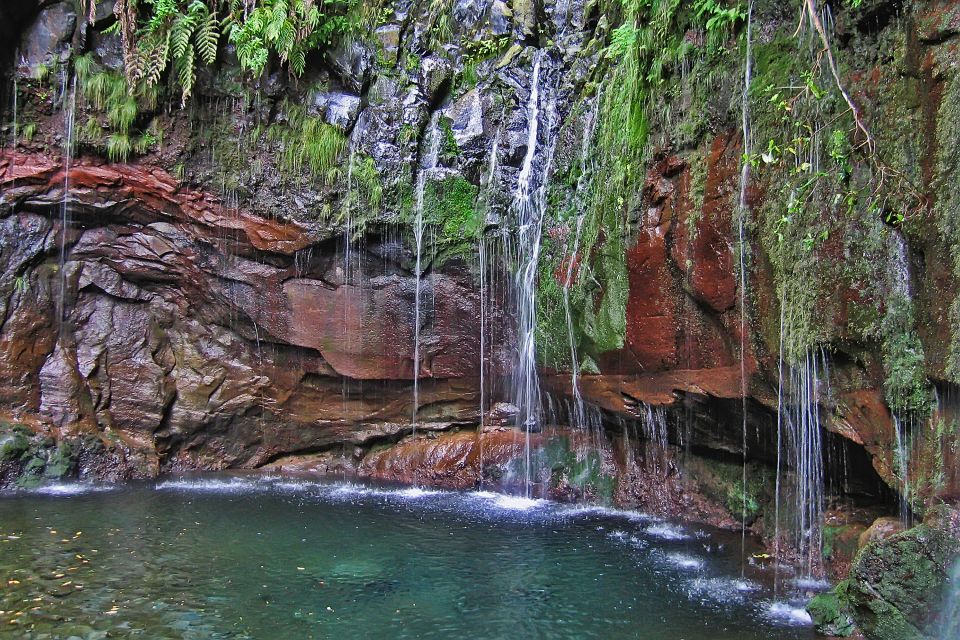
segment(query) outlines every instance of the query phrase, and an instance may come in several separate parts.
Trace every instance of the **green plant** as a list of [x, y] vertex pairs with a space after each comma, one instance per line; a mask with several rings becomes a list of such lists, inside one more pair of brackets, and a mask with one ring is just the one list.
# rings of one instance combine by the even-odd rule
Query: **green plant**
[[430, 48], [435, 51], [440, 51], [444, 43], [449, 42], [452, 35], [452, 18], [453, 0], [429, 0], [427, 20], [430, 45]]
[[510, 38], [506, 36], [500, 36], [502, 37], [479, 40], [468, 41], [463, 45], [464, 57], [464, 65], [474, 65], [499, 55], [510, 45]]
[[307, 54], [313, 50], [330, 44], [337, 36], [354, 34], [369, 22], [366, 18], [380, 7], [377, 3], [363, 3], [358, 0], [147, 0], [138, 14], [135, 0], [117, 0], [116, 12], [120, 19], [113, 27], [123, 38], [127, 79], [133, 94], [158, 85], [168, 69], [172, 69], [183, 103], [189, 99], [196, 81], [198, 64], [211, 65], [217, 60], [222, 35], [236, 47], [236, 54], [242, 69], [257, 77], [264, 72], [272, 56], [288, 67], [291, 76], [300, 76], [304, 72]]
[[306, 167], [314, 177], [319, 176], [329, 183], [333, 180], [337, 160], [346, 147], [346, 137], [339, 128], [324, 122], [321, 118], [307, 116], [302, 106], [290, 104], [286, 102], [287, 124], [273, 124], [268, 131], [269, 138], [280, 143], [281, 150], [280, 161], [284, 170], [296, 176], [302, 176]]
[[27, 142], [30, 142], [36, 134], [37, 126], [36, 122], [31, 122], [23, 125], [23, 126], [20, 132], [21, 139]]

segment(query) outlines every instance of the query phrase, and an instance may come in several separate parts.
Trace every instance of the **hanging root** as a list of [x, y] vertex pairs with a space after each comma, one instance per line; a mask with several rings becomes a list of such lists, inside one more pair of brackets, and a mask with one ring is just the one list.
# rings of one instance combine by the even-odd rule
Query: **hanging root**
[[823, 51], [826, 57], [837, 87], [852, 112], [857, 129], [861, 131], [865, 138], [865, 145], [870, 155], [874, 157], [876, 149], [875, 141], [865, 123], [860, 110], [844, 87], [840, 77], [826, 31], [820, 19], [815, 0], [803, 0], [804, 2], [800, 25], [797, 30], [798, 34], [802, 26], [804, 16], [809, 16], [810, 21], [819, 35], [823, 46]]

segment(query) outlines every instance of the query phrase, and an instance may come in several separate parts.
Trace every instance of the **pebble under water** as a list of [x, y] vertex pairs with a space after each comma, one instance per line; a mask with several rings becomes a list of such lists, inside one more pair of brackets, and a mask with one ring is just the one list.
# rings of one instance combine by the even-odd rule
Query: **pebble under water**
[[0, 495], [0, 638], [251, 638], [276, 640], [315, 638], [642, 638], [646, 640], [790, 639], [814, 637], [799, 602], [773, 598], [772, 570], [752, 566], [741, 578], [739, 536], [695, 526], [680, 526], [632, 512], [562, 505], [483, 492], [464, 493], [378, 487], [340, 482], [322, 483], [258, 477], [204, 476], [121, 486], [57, 485]]

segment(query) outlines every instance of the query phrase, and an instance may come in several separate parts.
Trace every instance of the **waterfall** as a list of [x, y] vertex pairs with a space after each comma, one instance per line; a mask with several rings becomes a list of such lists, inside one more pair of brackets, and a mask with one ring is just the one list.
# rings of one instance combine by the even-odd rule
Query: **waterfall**
[[[822, 524], [824, 508], [824, 475], [820, 407], [827, 399], [821, 391], [829, 374], [826, 354], [820, 349], [810, 349], [805, 354], [801, 363], [794, 367], [781, 365], [780, 387], [778, 391], [778, 445], [784, 440], [786, 459], [793, 470], [793, 545], [799, 559], [801, 571], [804, 577], [815, 577], [819, 571], [822, 545]], [[777, 535], [779, 539], [780, 495], [781, 486], [780, 471], [782, 450], [778, 447], [776, 505]], [[776, 547], [779, 553], [779, 540]]]
[[[12, 102], [12, 115], [13, 119], [12, 126], [12, 148], [15, 150], [17, 146], [18, 136], [18, 73], [15, 69], [12, 74], [13, 83]], [[15, 60], [18, 56], [20, 52], [15, 52]]]
[[424, 196], [427, 174], [436, 167], [439, 154], [440, 137], [438, 133], [439, 111], [434, 111], [431, 116], [423, 141], [423, 151], [416, 180], [414, 233], [416, 249], [414, 319], [413, 387], [412, 429], [415, 435], [418, 416], [419, 402], [420, 354], [421, 294], [423, 246], [423, 236], [425, 228], [424, 213]]
[[740, 189], [738, 204], [738, 253], [740, 284], [739, 290], [740, 322], [740, 360], [742, 431], [742, 488], [743, 496], [741, 530], [741, 573], [745, 571], [746, 550], [747, 486], [747, 406], [746, 351], [747, 330], [746, 319], [746, 274], [745, 255], [746, 251], [745, 230], [746, 219], [749, 212], [746, 195], [750, 177], [750, 109], [749, 96], [752, 73], [752, 20], [753, 0], [749, 1], [748, 6], [744, 76], [742, 99], [742, 125], [743, 147]]
[[74, 150], [73, 145], [76, 99], [76, 76], [69, 81], [69, 98], [67, 94], [68, 76], [65, 66], [62, 81], [62, 108], [64, 115], [64, 139], [63, 143], [64, 173], [63, 192], [61, 206], [61, 227], [58, 268], [59, 280], [59, 297], [58, 320], [60, 333], [62, 338], [66, 311], [66, 275], [65, 271], [67, 234], [70, 221], [69, 196], [70, 186], [70, 174]]
[[[572, 407], [569, 413], [570, 426], [576, 429], [583, 426], [585, 418], [584, 404], [579, 385], [579, 365], [570, 300], [570, 290], [574, 277], [574, 266], [578, 259], [579, 248], [586, 211], [581, 210], [577, 217], [574, 240], [567, 262], [567, 267], [563, 287], [563, 300], [571, 362], [571, 383]], [[586, 118], [581, 149], [581, 173], [576, 186], [576, 192], [580, 193], [587, 182], [587, 170], [594, 129], [601, 100], [601, 93], [599, 89], [591, 109]], [[575, 276], [579, 277], [579, 267]]]
[[[478, 242], [480, 281], [480, 405], [480, 431], [485, 425], [486, 399], [486, 356], [488, 337], [488, 278], [489, 259], [484, 224], [479, 231]], [[500, 138], [500, 131], [498, 130], [492, 146], [489, 165], [484, 186], [484, 195], [483, 212], [485, 216], [488, 211], [490, 195], [496, 172]]]
[[906, 529], [912, 525], [911, 508], [912, 500], [909, 471], [912, 445], [911, 444], [913, 429], [913, 412], [907, 412], [906, 416], [900, 416], [895, 410], [892, 414], [894, 426], [895, 446], [895, 452], [894, 469], [900, 485], [899, 497], [900, 519]]
[[[513, 203], [518, 231], [517, 238], [517, 268], [515, 279], [518, 313], [518, 361], [514, 375], [513, 395], [514, 405], [518, 407], [517, 425], [525, 431], [525, 494], [529, 496], [531, 475], [530, 450], [530, 433], [539, 429], [541, 406], [536, 361], [535, 335], [536, 329], [536, 289], [547, 178], [551, 167], [553, 146], [551, 133], [555, 98], [552, 91], [547, 92], [544, 106], [548, 119], [541, 160], [537, 163], [541, 108], [540, 100], [541, 86], [541, 66], [544, 55], [543, 49], [535, 53], [531, 74], [530, 93], [527, 105], [528, 137], [526, 152], [519, 175]], [[538, 177], [534, 175], [534, 168], [540, 169]]]
[[945, 591], [945, 599], [942, 614], [940, 640], [954, 640], [960, 636], [960, 557], [954, 563]]

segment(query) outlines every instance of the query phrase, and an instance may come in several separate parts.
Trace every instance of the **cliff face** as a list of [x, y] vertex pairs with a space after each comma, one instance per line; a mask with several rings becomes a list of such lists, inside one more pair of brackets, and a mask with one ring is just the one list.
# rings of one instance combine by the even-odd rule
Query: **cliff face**
[[[828, 69], [813, 26], [797, 40], [795, 8], [757, 1], [750, 17], [753, 76], [749, 91], [750, 149], [744, 149], [741, 118], [746, 15], [715, 31], [683, 12], [674, 17], [676, 61], [647, 92], [645, 154], [632, 182], [610, 178], [612, 98], [622, 80], [610, 41], [619, 14], [586, 3], [451, 2], [440, 25], [434, 7], [402, 1], [381, 9], [363, 36], [340, 39], [309, 54], [303, 75], [295, 79], [276, 60], [256, 79], [241, 74], [233, 46], [223, 39], [219, 61], [198, 71], [192, 98], [183, 109], [174, 78], [154, 104], [135, 103], [129, 122], [121, 128], [100, 88], [122, 80], [123, 52], [108, 2], [99, 2], [91, 24], [70, 2], [13, 2], [1, 10], [23, 33], [5, 41], [8, 77], [5, 149], [0, 156], [2, 233], [0, 397], [10, 415], [61, 438], [93, 436], [117, 454], [125, 473], [154, 474], [165, 470], [260, 466], [336, 453], [377, 475], [411, 477], [367, 453], [412, 432], [414, 360], [420, 360], [417, 421], [427, 431], [478, 425], [480, 406], [508, 399], [515, 347], [514, 204], [535, 118], [541, 123], [530, 170], [549, 176], [537, 281], [537, 346], [543, 388], [557, 398], [571, 397], [571, 368], [576, 365], [580, 395], [608, 424], [646, 424], [653, 407], [667, 407], [663, 427], [670, 442], [734, 455], [775, 462], [779, 407], [820, 405], [819, 421], [855, 456], [865, 451], [876, 474], [920, 511], [927, 499], [960, 497], [953, 395], [956, 290], [955, 178], [958, 6], [949, 2], [832, 4], [831, 48], [843, 87], [867, 126], [860, 129]], [[411, 229], [418, 211], [428, 224], [419, 333], [414, 330], [417, 277]], [[750, 164], [742, 223], [738, 207], [745, 150]], [[824, 363], [802, 393], [794, 382], [815, 361]], [[904, 438], [911, 439], [908, 482], [903, 471]], [[533, 90], [541, 93], [537, 116], [529, 110]], [[553, 419], [567, 422], [574, 413], [561, 409]], [[480, 236], [489, 261], [478, 262]], [[740, 432], [744, 407], [752, 428]]]

